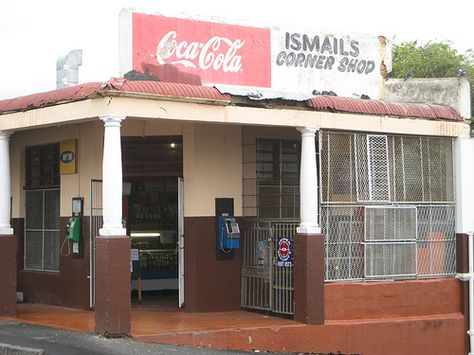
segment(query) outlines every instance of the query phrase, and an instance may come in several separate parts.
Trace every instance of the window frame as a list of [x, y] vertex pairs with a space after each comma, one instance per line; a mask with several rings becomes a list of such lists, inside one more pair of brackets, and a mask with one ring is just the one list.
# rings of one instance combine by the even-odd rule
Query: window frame
[[[25, 170], [25, 174], [24, 189], [26, 190], [35, 189], [60, 188], [59, 149], [60, 151], [59, 143], [49, 143], [40, 145], [28, 146], [25, 149], [25, 160], [24, 164]], [[50, 162], [45, 161], [41, 161], [37, 164], [33, 164], [31, 156], [36, 149], [51, 147], [51, 152], [36, 155], [44, 158], [50, 154]], [[41, 170], [41, 167], [51, 164], [51, 175], [46, 175], [33, 178], [30, 169], [37, 167]], [[52, 183], [40, 184], [32, 184], [32, 179], [48, 179]], [[57, 181], [57, 183], [53, 182]]]
[[[45, 203], [46, 199], [45, 196], [47, 191], [59, 191], [58, 198], [60, 203], [60, 188], [50, 188], [48, 189], [34, 189], [26, 190], [26, 194], [27, 194], [33, 192], [42, 192], [42, 217], [41, 228], [27, 228], [27, 216], [26, 195], [25, 196], [25, 208], [24, 231], [24, 236], [23, 238], [24, 242], [23, 253], [24, 251], [23, 264], [23, 269], [26, 271], [34, 271], [47, 272], [58, 273], [60, 270], [60, 247], [57, 251], [58, 255], [57, 254], [58, 261], [57, 265], [57, 269], [45, 269], [45, 232], [55, 232], [59, 233], [59, 245], [61, 240], [60, 213], [59, 211], [58, 215], [59, 223], [59, 228], [55, 229], [45, 228], [45, 214], [46, 208]], [[27, 232], [41, 232], [41, 268], [27, 267]]]
[[[60, 269], [60, 252], [61, 234], [60, 203], [61, 195], [60, 182], [61, 178], [59, 164], [59, 158], [60, 144], [57, 142], [30, 146], [25, 147], [25, 156], [24, 167], [25, 171], [24, 182], [25, 199], [24, 201], [25, 211], [23, 241], [23, 269], [26, 271], [33, 271], [59, 273]], [[27, 194], [34, 192], [41, 192], [41, 228], [28, 228], [28, 220]], [[27, 257], [28, 235], [29, 232], [41, 233], [41, 267], [39, 268], [28, 266]], [[57, 233], [58, 235], [57, 265], [54, 269], [45, 269], [45, 237], [46, 233]], [[57, 224], [58, 228], [45, 228], [45, 217], [48, 206], [46, 206], [46, 195], [47, 191], [57, 191], [58, 207]], [[49, 166], [50, 170], [50, 174], [44, 175], [32, 176], [32, 169], [38, 168], [41, 175], [42, 166]], [[35, 156], [40, 158], [37, 163], [32, 163]], [[40, 183], [36, 184], [31, 183], [34, 179], [38, 179]]]
[[[256, 143], [256, 172], [257, 218], [262, 219], [299, 220], [299, 194], [301, 155], [301, 141], [294, 139], [277, 139], [257, 138]], [[277, 188], [279, 193], [272, 196], [278, 197], [278, 211], [277, 216], [268, 215], [268, 213], [261, 213], [268, 210], [269, 206], [262, 206], [261, 199], [266, 197], [262, 193], [262, 188]], [[296, 144], [294, 150], [295, 160], [287, 160], [283, 157], [294, 153], [284, 147], [289, 144]], [[293, 189], [293, 205], [285, 203], [288, 194], [284, 193], [284, 189]], [[289, 173], [284, 164], [285, 162], [289, 166], [295, 165], [296, 169], [294, 173], [294, 177], [288, 177]], [[260, 159], [261, 154], [272, 155], [271, 160]], [[288, 210], [293, 210], [292, 215], [287, 214]], [[262, 175], [267, 175], [271, 173], [272, 177]], [[294, 179], [294, 184], [289, 183]], [[267, 168], [271, 165], [271, 169]]]

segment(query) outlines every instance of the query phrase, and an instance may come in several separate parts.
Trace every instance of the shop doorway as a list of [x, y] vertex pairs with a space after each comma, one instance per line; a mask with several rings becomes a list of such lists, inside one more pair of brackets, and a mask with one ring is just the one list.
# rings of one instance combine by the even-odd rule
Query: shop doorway
[[[132, 304], [147, 307], [176, 309], [184, 305], [184, 204], [182, 169], [182, 136], [167, 136], [165, 137], [122, 137], [123, 169], [123, 222], [131, 241], [131, 276]], [[91, 239], [90, 288], [90, 302], [92, 308], [95, 304], [95, 238], [102, 223], [102, 182], [98, 180], [91, 180], [90, 209], [91, 213], [90, 234]]]
[[132, 303], [137, 305], [167, 308], [181, 307], [183, 303], [184, 287], [184, 248], [182, 192], [183, 182], [182, 178], [158, 178], [154, 179], [142, 179], [124, 183], [127, 194], [124, 197], [124, 220], [127, 227], [127, 233], [131, 238], [131, 255], [132, 259], [131, 274]]

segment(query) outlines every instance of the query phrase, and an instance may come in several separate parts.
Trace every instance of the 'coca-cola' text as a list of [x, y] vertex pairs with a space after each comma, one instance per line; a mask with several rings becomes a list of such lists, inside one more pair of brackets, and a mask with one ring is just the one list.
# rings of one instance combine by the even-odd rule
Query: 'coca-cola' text
[[170, 31], [165, 34], [157, 45], [156, 58], [159, 64], [165, 64], [182, 65], [187, 68], [191, 68], [204, 70], [211, 69], [217, 71], [221, 70], [225, 72], [235, 73], [240, 71], [242, 67], [242, 56], [238, 55], [238, 51], [245, 45], [245, 40], [236, 39], [232, 40], [225, 37], [213, 36], [206, 42], [188, 42], [184, 40], [178, 41], [178, 36], [176, 31]]

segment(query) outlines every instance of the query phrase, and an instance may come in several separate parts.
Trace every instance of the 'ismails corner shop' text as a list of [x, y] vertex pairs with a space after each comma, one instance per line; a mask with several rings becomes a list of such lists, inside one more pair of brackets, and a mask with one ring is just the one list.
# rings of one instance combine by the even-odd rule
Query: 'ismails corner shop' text
[[284, 42], [285, 50], [280, 51], [276, 57], [277, 66], [300, 67], [324, 70], [337, 70], [340, 72], [351, 72], [359, 74], [370, 74], [375, 68], [375, 61], [359, 58], [360, 52], [359, 42], [354, 40], [339, 38], [331, 36], [309, 36], [306, 34], [286, 32]]

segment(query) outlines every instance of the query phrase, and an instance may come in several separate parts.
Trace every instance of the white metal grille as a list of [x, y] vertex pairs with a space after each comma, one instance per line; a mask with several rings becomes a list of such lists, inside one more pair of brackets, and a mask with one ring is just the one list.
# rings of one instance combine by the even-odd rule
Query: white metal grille
[[365, 209], [365, 241], [379, 242], [390, 241], [416, 241], [417, 233], [417, 212], [415, 206], [367, 206]]
[[416, 276], [416, 242], [409, 242], [405, 243], [397, 242], [392, 243], [369, 243], [365, 244], [365, 276], [368, 278], [403, 278]]
[[369, 206], [365, 208], [365, 240], [364, 244], [365, 258], [365, 277], [369, 278], [374, 277], [407, 277], [416, 275], [416, 259], [417, 255], [416, 250], [417, 228], [417, 211], [415, 206]]
[[364, 272], [364, 252], [363, 248], [364, 234], [364, 207], [360, 205], [331, 205], [330, 207], [324, 206], [321, 207], [321, 222], [322, 233], [325, 237], [325, 276], [326, 280], [338, 280], [359, 279], [363, 278]]
[[389, 179], [388, 168], [388, 152], [387, 137], [380, 135], [367, 135], [368, 182], [369, 190], [369, 201], [389, 201], [390, 199]]
[[396, 136], [392, 135], [375, 135], [345, 132], [320, 132], [320, 143], [321, 228], [326, 238], [326, 280], [331, 281], [370, 278], [394, 278], [446, 276], [455, 274], [455, 222], [453, 140], [449, 138]]

